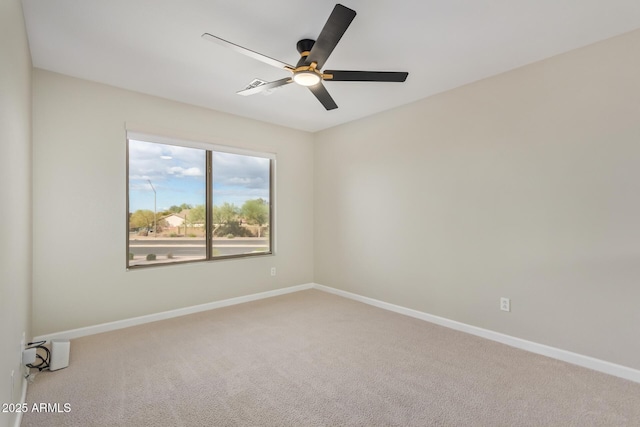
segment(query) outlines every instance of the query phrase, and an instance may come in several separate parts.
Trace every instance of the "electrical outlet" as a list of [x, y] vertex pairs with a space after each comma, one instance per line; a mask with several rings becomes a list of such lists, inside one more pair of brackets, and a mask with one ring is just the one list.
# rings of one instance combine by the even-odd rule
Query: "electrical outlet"
[[510, 299], [508, 298], [503, 297], [501, 298], [500, 299], [500, 310], [508, 312], [510, 312]]
[[276, 267], [271, 267], [271, 272], [270, 270], [271, 276], [276, 276]]

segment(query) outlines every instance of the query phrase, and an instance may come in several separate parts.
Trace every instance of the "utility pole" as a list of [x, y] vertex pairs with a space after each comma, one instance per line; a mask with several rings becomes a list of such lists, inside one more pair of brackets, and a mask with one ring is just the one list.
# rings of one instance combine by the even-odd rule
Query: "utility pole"
[[157, 236], [157, 209], [156, 207], [157, 195], [156, 191], [154, 187], [149, 179], [147, 179], [154, 193], [154, 238], [158, 237]]

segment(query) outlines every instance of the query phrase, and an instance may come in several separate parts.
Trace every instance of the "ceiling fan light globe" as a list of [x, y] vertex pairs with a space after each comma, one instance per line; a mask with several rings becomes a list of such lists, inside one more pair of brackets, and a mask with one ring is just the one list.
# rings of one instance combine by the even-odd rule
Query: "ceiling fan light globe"
[[321, 77], [316, 73], [312, 71], [301, 71], [294, 74], [293, 79], [297, 84], [304, 86], [313, 86], [321, 82]]

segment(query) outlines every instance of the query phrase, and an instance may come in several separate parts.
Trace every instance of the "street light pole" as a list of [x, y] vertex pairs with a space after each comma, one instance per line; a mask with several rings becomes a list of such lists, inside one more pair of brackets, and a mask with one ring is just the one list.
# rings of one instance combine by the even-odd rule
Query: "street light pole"
[[157, 210], [156, 205], [157, 195], [156, 191], [154, 187], [149, 179], [147, 179], [154, 193], [154, 238], [158, 237], [157, 236]]

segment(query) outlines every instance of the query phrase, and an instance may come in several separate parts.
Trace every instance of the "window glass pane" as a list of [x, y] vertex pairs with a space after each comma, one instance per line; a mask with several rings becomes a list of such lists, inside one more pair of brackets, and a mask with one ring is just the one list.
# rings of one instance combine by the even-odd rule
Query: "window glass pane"
[[129, 200], [129, 243], [128, 266], [146, 265], [205, 259], [206, 255], [205, 223], [206, 185], [206, 154], [205, 150], [133, 140], [129, 140]]
[[212, 190], [213, 210], [212, 214], [213, 222], [212, 257], [246, 254], [271, 253], [270, 224], [270, 195], [271, 161], [267, 158], [219, 152], [213, 152], [213, 181]]

